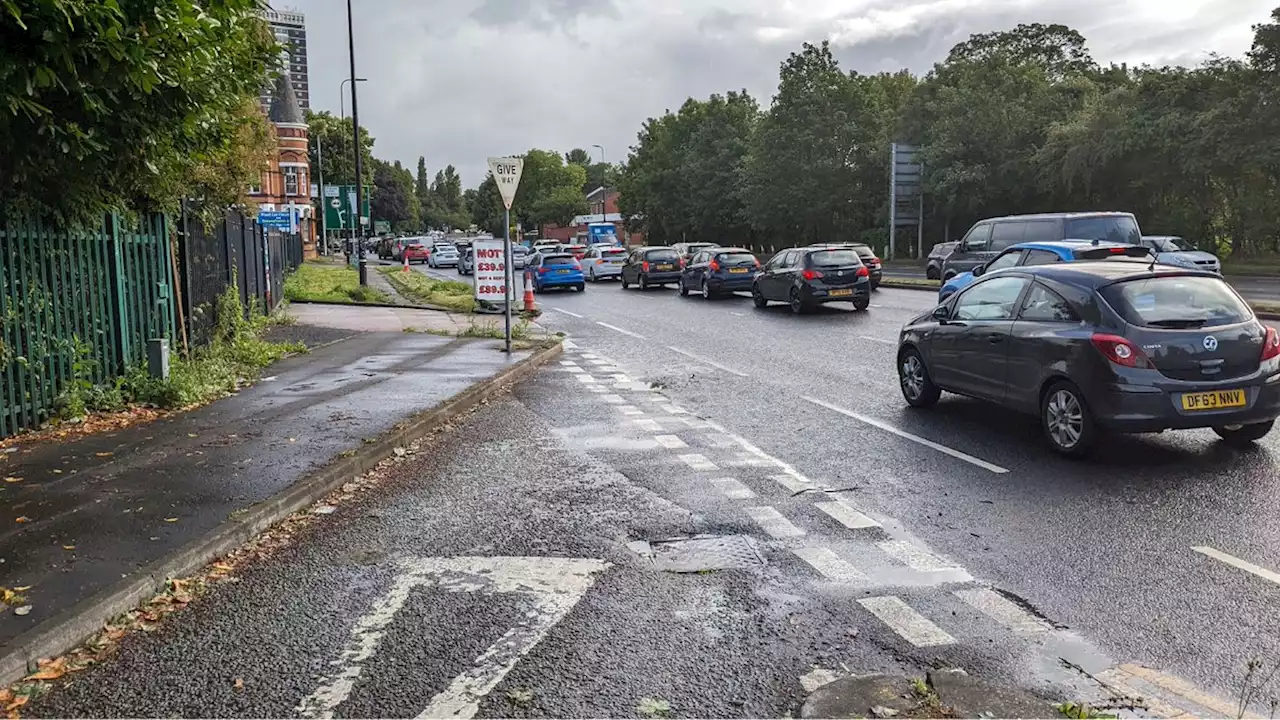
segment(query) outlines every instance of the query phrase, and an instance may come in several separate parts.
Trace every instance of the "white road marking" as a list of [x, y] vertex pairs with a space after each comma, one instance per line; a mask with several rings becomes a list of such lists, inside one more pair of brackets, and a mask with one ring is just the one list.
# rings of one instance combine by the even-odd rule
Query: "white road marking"
[[669, 402], [669, 398], [659, 394], [654, 394], [650, 399], [650, 401], [656, 403], [660, 403]]
[[859, 599], [858, 603], [868, 610], [900, 636], [916, 647], [927, 647], [954, 644], [955, 639], [916, 611], [896, 596], [883, 596]]
[[1052, 630], [1051, 626], [1041, 618], [1035, 616], [1006, 597], [988, 588], [958, 590], [953, 592], [954, 595], [981, 612], [1010, 629], [1013, 633], [1023, 635], [1044, 633]]
[[720, 492], [730, 499], [748, 499], [756, 497], [756, 494], [749, 488], [734, 478], [717, 478], [710, 481]]
[[566, 366], [575, 366], [578, 364], [572, 360], [561, 360], [559, 365]]
[[615, 382], [632, 382], [632, 378], [624, 373], [618, 373], [611, 376]]
[[864, 423], [933, 449], [953, 457], [990, 471], [994, 473], [1008, 473], [1006, 469], [975, 457], [901, 430], [886, 423], [808, 396], [802, 396], [802, 399]]
[[[704, 441], [709, 447], [716, 448], [724, 448], [731, 447], [737, 444], [733, 439], [717, 432], [713, 432], [703, 435]], [[692, 420], [690, 418], [685, 420]]]
[[622, 414], [630, 417], [643, 416], [644, 412], [634, 406], [620, 406], [619, 408]]
[[694, 453], [680, 455], [679, 458], [693, 469], [701, 471], [714, 471], [719, 469], [717, 466], [701, 454]]
[[795, 549], [791, 551], [825, 577], [836, 581], [849, 582], [866, 580], [866, 576], [850, 563], [842, 558], [828, 547], [804, 547]]
[[745, 512], [767, 533], [777, 539], [801, 537], [806, 533], [792, 523], [771, 506], [746, 507]]
[[815, 502], [816, 507], [849, 529], [860, 529], [876, 527], [880, 527], [880, 523], [872, 519], [841, 501]]
[[589, 385], [586, 389], [589, 391], [597, 393], [606, 393], [608, 388], [598, 385]]
[[610, 566], [602, 560], [542, 557], [461, 557], [457, 558], [413, 558], [402, 562], [404, 572], [394, 580], [391, 588], [353, 627], [350, 639], [337, 658], [330, 662], [335, 672], [323, 679], [319, 687], [294, 708], [302, 717], [332, 718], [337, 708], [348, 699], [363, 670], [363, 664], [376, 653], [386, 629], [417, 587], [434, 587], [447, 592], [476, 592], [486, 595], [518, 593], [527, 597], [532, 608], [510, 629], [474, 661], [473, 665], [433, 697], [419, 718], [471, 718], [477, 713], [480, 701], [502, 680], [520, 658], [527, 654], [555, 624], [565, 617], [594, 583], [594, 575]]
[[600, 366], [611, 366], [614, 364], [610, 361], [601, 359], [588, 359], [588, 362], [593, 365]]
[[582, 374], [586, 372], [583, 368], [582, 368], [575, 365], [571, 366], [566, 366], [561, 369], [570, 373], [578, 374]]
[[554, 307], [551, 307], [550, 309], [557, 312], [576, 318], [582, 319], [584, 316], [580, 314]]
[[599, 356], [595, 354], [591, 353], [582, 353], [581, 356], [583, 359], [592, 360], [598, 360]]
[[661, 406], [663, 410], [669, 414], [674, 415], [678, 415], [687, 414], [689, 412], [673, 404], [669, 404]]
[[[765, 452], [744, 438], [729, 431], [718, 424], [711, 421], [704, 421], [707, 426], [732, 438], [747, 451], [757, 456], [770, 461], [782, 469], [784, 473], [792, 478], [799, 484], [806, 484], [818, 487], [811, 481], [789, 464]], [[777, 476], [772, 477], [777, 481]]]
[[579, 374], [574, 376], [581, 382], [587, 384], [592, 383], [596, 383], [597, 381], [594, 377], [588, 374]]
[[914, 570], [922, 572], [931, 572], [955, 570], [964, 570], [954, 564], [946, 561], [920, 548], [911, 542], [904, 540], [889, 540], [877, 543], [878, 547], [884, 552]]
[[838, 680], [840, 676], [832, 670], [818, 667], [814, 667], [811, 671], [803, 675], [798, 678], [800, 684], [806, 692], [811, 693], [819, 688]]
[[734, 311], [730, 314], [738, 317], [743, 317], [747, 316], [743, 313]]
[[685, 418], [680, 418], [684, 425], [692, 429], [706, 429], [712, 427], [707, 423], [700, 419], [692, 417], [687, 417]]
[[1120, 670], [1142, 679], [1158, 687], [1206, 708], [1224, 717], [1235, 717], [1238, 713], [1238, 709], [1233, 702], [1226, 701], [1203, 691], [1183, 679], [1134, 664], [1124, 664], [1119, 666]]
[[1280, 584], [1280, 574], [1262, 567], [1207, 546], [1194, 546], [1192, 550], [1275, 583]]
[[563, 349], [568, 350], [576, 349], [580, 346], [570, 340], [565, 339], [562, 344]]
[[702, 363], [740, 377], [748, 377], [748, 374], [728, 367], [717, 362], [673, 346], [668, 346], [668, 349]]
[[898, 345], [897, 341], [883, 339], [870, 336], [860, 335], [858, 338], [873, 342], [891, 345]]
[[669, 449], [677, 449], [686, 448], [689, 446], [677, 436], [663, 434], [665, 435], [655, 435], [654, 440], [658, 442], [662, 447]]
[[606, 394], [601, 396], [601, 400], [608, 403], [615, 404], [624, 404], [625, 400], [619, 395], [615, 394]]
[[883, 307], [881, 304], [870, 304], [870, 307], [878, 308]]
[[776, 482], [793, 494], [808, 490], [818, 490], [822, 488], [806, 478], [792, 474], [779, 474], [777, 475], [771, 475], [770, 479]]
[[650, 432], [662, 432], [662, 427], [656, 420], [650, 419], [640, 419], [634, 421], [641, 429]]
[[643, 336], [638, 334], [610, 324], [598, 321], [595, 323], [602, 326], [620, 333], [629, 336], [639, 339], [647, 339]]

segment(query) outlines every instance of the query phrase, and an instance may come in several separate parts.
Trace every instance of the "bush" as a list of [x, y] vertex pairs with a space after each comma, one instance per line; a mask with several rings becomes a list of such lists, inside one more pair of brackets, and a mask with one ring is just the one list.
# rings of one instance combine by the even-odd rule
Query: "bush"
[[464, 282], [449, 280], [440, 280], [415, 272], [404, 273], [398, 267], [387, 267], [380, 270], [398, 292], [412, 300], [461, 312], [474, 312], [475, 308], [474, 292], [471, 285]]

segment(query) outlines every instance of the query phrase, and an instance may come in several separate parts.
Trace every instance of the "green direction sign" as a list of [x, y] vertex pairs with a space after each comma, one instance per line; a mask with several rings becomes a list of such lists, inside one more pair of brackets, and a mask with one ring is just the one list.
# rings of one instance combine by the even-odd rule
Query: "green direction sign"
[[[353, 211], [355, 203], [355, 185], [326, 185], [320, 201], [324, 208], [326, 229], [330, 231], [346, 231], [355, 227], [358, 221]], [[363, 202], [363, 217], [370, 217], [370, 198], [373, 190], [372, 186], [366, 185], [364, 189]]]

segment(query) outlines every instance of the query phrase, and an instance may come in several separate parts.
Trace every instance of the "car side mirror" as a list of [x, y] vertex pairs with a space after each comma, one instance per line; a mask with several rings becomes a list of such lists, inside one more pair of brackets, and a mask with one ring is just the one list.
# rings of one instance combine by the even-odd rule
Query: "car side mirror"
[[981, 276], [985, 271], [985, 266], [980, 265], [973, 269], [972, 274], [976, 277]]
[[948, 320], [950, 316], [950, 309], [944, 305], [940, 305], [933, 310], [932, 315], [933, 319], [942, 322], [944, 322]]

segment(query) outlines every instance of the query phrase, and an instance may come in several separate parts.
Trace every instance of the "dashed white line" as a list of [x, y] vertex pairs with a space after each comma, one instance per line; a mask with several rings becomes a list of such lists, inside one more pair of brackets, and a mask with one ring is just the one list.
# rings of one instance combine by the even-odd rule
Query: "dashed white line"
[[637, 426], [646, 431], [651, 432], [661, 432], [663, 427], [654, 419], [645, 419], [634, 420]]
[[577, 366], [576, 362], [572, 360], [561, 360], [559, 365], [566, 366]]
[[792, 552], [822, 575], [830, 579], [843, 582], [859, 581], [866, 580], [866, 576], [854, 566], [827, 547], [805, 547], [793, 549]]
[[789, 491], [793, 494], [808, 490], [817, 490], [821, 489], [818, 485], [798, 474], [780, 474], [770, 476], [770, 479], [774, 481]]
[[877, 543], [878, 547], [884, 552], [914, 570], [922, 572], [932, 572], [954, 570], [961, 570], [957, 566], [921, 549], [909, 541], [901, 540], [890, 540]]
[[1275, 583], [1280, 584], [1280, 574], [1223, 552], [1208, 546], [1194, 546], [1192, 550]]
[[891, 345], [898, 345], [897, 341], [889, 340], [884, 339], [870, 336], [861, 335], [857, 336], [861, 339], [878, 343], [886, 344]]
[[561, 369], [570, 373], [578, 374], [582, 374], [586, 372], [583, 368], [582, 368], [575, 365], [571, 366], [566, 366]]
[[582, 319], [585, 316], [569, 311], [558, 308], [552, 307], [550, 309], [557, 312], [576, 318]]
[[955, 590], [954, 595], [978, 610], [1010, 629], [1013, 633], [1023, 635], [1045, 633], [1052, 629], [1049, 623], [1035, 616], [1006, 597], [988, 588]]
[[595, 383], [598, 381], [594, 377], [588, 374], [579, 374], [574, 376], [581, 382], [585, 384]]
[[656, 403], [660, 403], [669, 402], [669, 398], [659, 394], [654, 394], [650, 399], [650, 401]]
[[672, 415], [679, 415], [688, 414], [688, 411], [672, 404], [668, 404], [661, 406], [664, 411]]
[[623, 415], [630, 416], [643, 416], [644, 412], [635, 406], [627, 405], [622, 406], [618, 406], [618, 408]]
[[576, 349], [580, 346], [570, 340], [565, 339], [562, 344], [563, 349], [570, 350]]
[[716, 448], [725, 448], [737, 445], [736, 441], [718, 432], [707, 433], [703, 437], [704, 441], [709, 447]]
[[606, 394], [601, 396], [601, 400], [607, 403], [616, 404], [624, 404], [625, 400], [619, 395], [615, 394]]
[[801, 396], [804, 400], [914, 442], [995, 473], [1008, 473], [1007, 469], [937, 443], [901, 430], [886, 423], [808, 396]]
[[609, 366], [613, 365], [612, 361], [600, 359], [588, 359], [584, 357], [590, 364], [598, 366]]
[[690, 467], [695, 470], [704, 471], [710, 471], [719, 470], [718, 466], [713, 463], [701, 454], [680, 454], [679, 459], [686, 463]]
[[816, 502], [816, 507], [849, 529], [860, 529], [876, 527], [880, 527], [880, 523], [840, 501]]
[[688, 445], [676, 435], [671, 435], [665, 434], [663, 435], [655, 435], [654, 440], [658, 442], [662, 447], [669, 449], [676, 449], [687, 448]]
[[611, 376], [615, 382], [632, 382], [632, 378], [624, 373], [618, 373]]
[[607, 388], [599, 385], [587, 385], [586, 390], [597, 393], [603, 393], [607, 392]]
[[740, 377], [748, 377], [748, 374], [726, 366], [717, 362], [673, 346], [668, 346], [668, 349], [702, 363]]
[[717, 478], [710, 481], [720, 492], [730, 499], [750, 499], [756, 497], [756, 494], [749, 488], [735, 478]]
[[629, 336], [639, 339], [646, 339], [644, 336], [622, 328], [603, 322], [597, 321], [596, 324], [602, 326], [620, 333]]
[[895, 632], [913, 645], [919, 647], [927, 647], [954, 644], [955, 639], [916, 611], [896, 596], [882, 596], [857, 600], [860, 604], [888, 626]]
[[767, 533], [773, 537], [779, 539], [799, 537], [805, 536], [805, 532], [789, 521], [774, 508], [770, 506], [746, 507], [745, 512]]
[[598, 355], [591, 353], [582, 353], [581, 356], [584, 359], [591, 360], [595, 360], [600, 359]]

